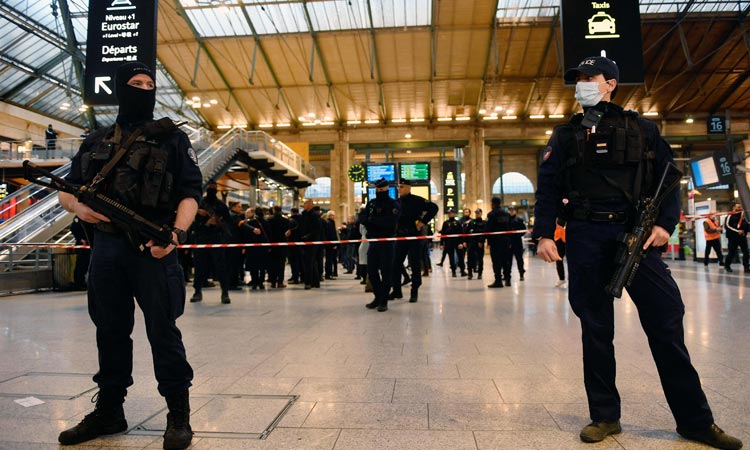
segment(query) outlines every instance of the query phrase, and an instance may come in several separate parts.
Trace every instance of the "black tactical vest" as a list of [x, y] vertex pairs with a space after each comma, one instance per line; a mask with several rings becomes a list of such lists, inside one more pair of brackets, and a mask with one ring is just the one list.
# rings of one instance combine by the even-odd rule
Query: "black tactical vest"
[[621, 202], [633, 203], [644, 192], [648, 190], [653, 178], [653, 160], [656, 152], [647, 149], [646, 138], [639, 124], [638, 114], [633, 111], [624, 111], [622, 115], [605, 115], [594, 130], [581, 126], [582, 114], [575, 114], [570, 123], [562, 126], [561, 142], [565, 143], [565, 164], [562, 175], [563, 189], [568, 199], [594, 203]]
[[[127, 152], [105, 178], [103, 185], [103, 193], [122, 202], [127, 206], [136, 209], [146, 208], [157, 210], [165, 210], [172, 209], [174, 205], [170, 205], [170, 197], [173, 190], [174, 175], [168, 171], [169, 151], [161, 145], [161, 140], [166, 138], [176, 128], [172, 123], [161, 120], [156, 122], [150, 122], [141, 127], [142, 133], [130, 147]], [[81, 167], [84, 180], [88, 184], [115, 155], [120, 145], [128, 139], [129, 133], [123, 133], [118, 142], [116, 142], [115, 130], [113, 126], [104, 139], [94, 145], [91, 151], [81, 156]]]

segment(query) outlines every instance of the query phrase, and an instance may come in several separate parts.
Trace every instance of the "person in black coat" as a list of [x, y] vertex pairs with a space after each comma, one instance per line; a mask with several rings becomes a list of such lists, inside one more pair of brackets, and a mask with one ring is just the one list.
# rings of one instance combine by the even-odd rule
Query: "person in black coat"
[[[400, 203], [388, 196], [388, 182], [382, 177], [376, 184], [376, 197], [369, 201], [361, 217], [362, 222], [367, 231], [367, 238], [390, 238], [395, 236], [400, 213]], [[385, 241], [383, 242], [370, 242], [367, 255], [367, 276], [369, 277], [374, 295], [374, 300], [365, 306], [369, 309], [377, 308], [379, 312], [387, 311], [388, 294], [392, 281], [394, 258], [394, 247], [393, 242]]]
[[[206, 194], [200, 204], [193, 226], [197, 244], [227, 244], [231, 238], [229, 227], [231, 220], [229, 209], [217, 196], [217, 183], [213, 180], [208, 183]], [[202, 302], [202, 288], [208, 277], [209, 271], [213, 269], [214, 276], [219, 279], [222, 291], [221, 302], [225, 304], [230, 303], [229, 291], [229, 274], [227, 266], [226, 248], [211, 248], [209, 249], [194, 249], [194, 255], [195, 275], [193, 284], [195, 292], [189, 301], [194, 302]]]
[[[511, 252], [511, 244], [509, 235], [505, 234], [487, 236], [487, 240], [490, 246], [490, 253], [494, 275], [494, 282], [487, 286], [491, 288], [503, 288], [503, 278], [506, 286], [510, 286]], [[493, 210], [488, 214], [485, 229], [486, 232], [492, 232], [509, 231], [511, 218], [508, 212], [501, 207], [501, 200], [497, 197], [493, 197], [491, 201]]]
[[[269, 280], [271, 284], [271, 288], [285, 288], [284, 279], [284, 275], [287, 251], [287, 247], [281, 246], [270, 248]], [[268, 225], [270, 229], [270, 242], [286, 242], [290, 226], [290, 220], [283, 217], [281, 207], [277, 205], [273, 207], [273, 215], [268, 221]]]
[[725, 270], [732, 273], [731, 265], [737, 253], [737, 248], [740, 248], [743, 256], [742, 261], [745, 273], [750, 273], [750, 256], [748, 253], [747, 234], [750, 228], [742, 210], [741, 204], [735, 203], [733, 207], [733, 212], [726, 219], [725, 226], [728, 243], [728, 252], [725, 261]]
[[[463, 243], [461, 239], [457, 238], [452, 238], [442, 237], [441, 242], [448, 255], [452, 277], [456, 277], [456, 270], [457, 266], [456, 261], [456, 251], [460, 244], [463, 249]], [[443, 222], [440, 232], [441, 235], [456, 235], [462, 233], [462, 228], [460, 223], [456, 218], [456, 213], [454, 209], [451, 208], [447, 210], [449, 218]], [[466, 276], [463, 265], [461, 267], [461, 275]]]
[[[270, 257], [270, 247], [266, 246], [255, 246], [246, 248], [245, 268], [250, 272], [251, 279], [249, 284], [252, 290], [264, 289], [264, 280], [266, 272], [268, 268]], [[257, 206], [242, 225], [246, 243], [270, 243], [269, 225], [264, 216], [263, 208]]]
[[[317, 241], [322, 240], [324, 233], [322, 226], [321, 220], [315, 208], [311, 199], [306, 199], [303, 204], [303, 209], [298, 227], [298, 232], [300, 236], [300, 241]], [[320, 288], [320, 273], [319, 256], [322, 250], [320, 245], [306, 245], [301, 247], [304, 270], [303, 276], [305, 289]]]
[[[421, 197], [411, 194], [411, 181], [403, 178], [399, 181], [399, 202], [401, 209], [397, 232], [399, 237], [420, 236], [423, 228], [434, 218], [438, 211], [437, 205]], [[404, 261], [408, 257], [409, 265], [412, 272], [410, 302], [418, 302], [418, 290], [422, 283], [421, 258], [424, 243], [419, 240], [396, 241], [394, 267], [392, 299], [404, 298], [401, 289], [401, 273]]]
[[[304, 268], [302, 262], [302, 249], [298, 246], [290, 246], [288, 249], [288, 256], [291, 274], [288, 284], [293, 285], [299, 284], [303, 279]], [[300, 242], [299, 226], [302, 220], [302, 216], [299, 212], [299, 208], [295, 207], [290, 209], [289, 230], [287, 236], [288, 242]]]
[[[234, 290], [241, 290], [241, 285], [243, 285], [244, 271], [244, 249], [239, 247], [226, 248], [228, 271], [229, 289]], [[240, 202], [233, 202], [230, 207], [230, 220], [229, 224], [230, 234], [230, 242], [234, 244], [242, 243], [242, 237], [241, 225], [245, 218], [244, 211]]]
[[[512, 267], [513, 259], [515, 258], [521, 281], [523, 281], [525, 272], [523, 256], [524, 251], [523, 240], [524, 233], [515, 233], [510, 235], [511, 253], [510, 263]], [[512, 206], [508, 206], [508, 212], [510, 215], [510, 230], [525, 230], [526, 226], [524, 220], [516, 214], [516, 207], [511, 205]]]
[[[338, 275], [337, 271], [338, 244], [326, 244], [324, 249], [325, 255], [325, 279], [334, 280]], [[332, 241], [339, 241], [338, 229], [336, 228], [335, 215], [334, 211], [329, 211], [323, 221], [325, 229], [325, 240]]]

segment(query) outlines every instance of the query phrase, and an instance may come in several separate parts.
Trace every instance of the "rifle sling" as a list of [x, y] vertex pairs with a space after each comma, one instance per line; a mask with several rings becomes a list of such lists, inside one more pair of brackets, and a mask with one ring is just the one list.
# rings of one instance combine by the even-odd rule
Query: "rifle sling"
[[95, 192], [98, 184], [102, 182], [115, 166], [122, 158], [137, 139], [137, 138], [141, 136], [142, 128], [140, 127], [134, 130], [123, 145], [119, 145], [122, 139], [122, 131], [120, 124], [116, 124], [114, 137], [115, 145], [120, 146], [114, 156], [101, 170], [94, 178], [90, 185], [90, 189]]

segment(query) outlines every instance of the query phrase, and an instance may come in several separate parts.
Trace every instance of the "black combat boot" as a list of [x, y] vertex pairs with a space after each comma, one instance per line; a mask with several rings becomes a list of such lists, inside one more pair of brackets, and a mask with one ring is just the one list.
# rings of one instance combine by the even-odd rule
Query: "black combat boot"
[[166, 401], [168, 406], [167, 423], [167, 427], [164, 436], [164, 441], [163, 448], [166, 450], [181, 450], [190, 446], [192, 440], [193, 434], [189, 421], [190, 415], [189, 394], [188, 389], [177, 394], [173, 394], [166, 397]]
[[190, 302], [201, 302], [202, 300], [202, 291], [200, 290], [195, 290], [194, 294], [193, 295], [190, 300]]
[[231, 302], [228, 291], [222, 291], [221, 298], [221, 303], [223, 304], [227, 304], [231, 303]]
[[100, 436], [118, 433], [125, 431], [128, 426], [125, 417], [123, 407], [124, 400], [126, 393], [126, 389], [102, 388], [91, 400], [97, 404], [94, 411], [85, 416], [83, 420], [75, 426], [60, 433], [58, 440], [61, 445], [73, 445], [88, 441]]

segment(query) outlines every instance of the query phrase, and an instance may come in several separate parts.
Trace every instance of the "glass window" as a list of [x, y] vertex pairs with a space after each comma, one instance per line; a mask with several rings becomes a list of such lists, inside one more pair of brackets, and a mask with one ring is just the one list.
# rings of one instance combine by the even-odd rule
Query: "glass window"
[[534, 193], [534, 188], [532, 183], [529, 178], [522, 174], [517, 172], [509, 172], [504, 174], [494, 182], [492, 189], [492, 194], [501, 194], [501, 182], [503, 187], [502, 192], [504, 194], [521, 194]]
[[322, 198], [331, 198], [331, 177], [321, 177], [315, 179], [315, 184], [309, 186], [305, 192], [305, 198], [315, 199]]

